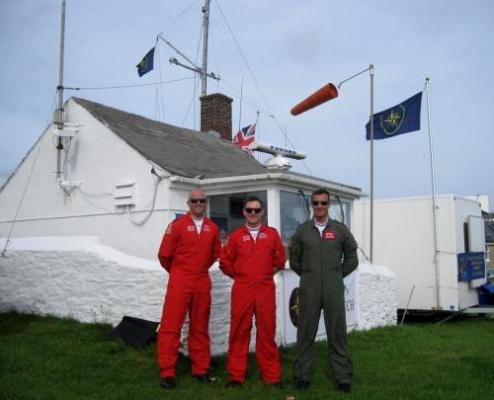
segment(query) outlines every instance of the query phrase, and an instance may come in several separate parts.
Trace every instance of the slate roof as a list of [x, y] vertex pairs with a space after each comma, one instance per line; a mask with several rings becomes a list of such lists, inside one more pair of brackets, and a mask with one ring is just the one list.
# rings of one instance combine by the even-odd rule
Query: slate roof
[[156, 121], [134, 114], [126, 112], [81, 98], [73, 97], [74, 101], [83, 107], [92, 115], [146, 158], [157, 164], [165, 170], [177, 175], [190, 178], [198, 177], [205, 178], [218, 178], [222, 177], [254, 175], [276, 172], [303, 178], [310, 178], [319, 181], [323, 185], [333, 185], [361, 192], [359, 188], [283, 169], [269, 169], [251, 157], [244, 151], [233, 146], [230, 142], [210, 136], [203, 132], [182, 128]]
[[251, 157], [244, 151], [237, 148], [227, 141], [212, 137], [202, 132], [182, 128], [152, 120], [147, 118], [83, 99], [74, 97], [73, 100], [90, 112], [93, 116], [145, 157], [171, 173], [190, 178], [201, 176], [208, 178], [262, 174], [268, 171], [264, 166]]

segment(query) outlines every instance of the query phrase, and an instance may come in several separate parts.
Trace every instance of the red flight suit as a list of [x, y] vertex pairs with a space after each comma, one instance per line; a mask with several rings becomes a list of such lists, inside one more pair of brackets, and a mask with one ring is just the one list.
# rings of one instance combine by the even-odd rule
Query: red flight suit
[[218, 257], [221, 248], [218, 225], [204, 217], [202, 228], [199, 235], [190, 213], [170, 223], [165, 233], [158, 254], [161, 265], [170, 273], [163, 309], [161, 324], [157, 338], [157, 358], [161, 377], [175, 377], [175, 367], [179, 352], [181, 331], [187, 311], [189, 314], [189, 322], [188, 346], [192, 367], [192, 374], [199, 375], [206, 374], [210, 366], [211, 357], [209, 331], [209, 321], [211, 302], [211, 282], [208, 270]]
[[220, 268], [225, 274], [234, 279], [231, 295], [231, 315], [227, 369], [230, 375], [230, 379], [244, 383], [247, 366], [253, 314], [256, 319], [256, 357], [263, 381], [268, 384], [279, 382], [281, 378], [281, 367], [278, 348], [275, 341], [276, 321], [276, 310], [275, 287], [273, 278], [274, 268], [283, 269], [286, 260], [283, 245], [279, 235], [275, 229], [262, 224], [255, 241], [245, 225], [231, 234], [221, 252], [220, 261]]

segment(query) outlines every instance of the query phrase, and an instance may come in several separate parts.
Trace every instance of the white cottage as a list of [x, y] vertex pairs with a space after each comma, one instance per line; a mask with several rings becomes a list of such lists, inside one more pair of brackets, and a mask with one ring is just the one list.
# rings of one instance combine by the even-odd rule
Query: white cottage
[[[325, 187], [333, 194], [333, 217], [350, 224], [352, 201], [362, 195], [359, 188], [293, 172], [283, 168], [267, 168], [231, 144], [231, 99], [221, 94], [213, 94], [201, 98], [201, 132], [176, 127], [79, 98], [71, 98], [64, 104], [65, 128], [61, 131], [48, 127], [0, 190], [0, 250], [4, 250], [0, 259], [0, 310], [15, 310], [75, 317], [80, 320], [118, 323], [123, 315], [131, 315], [159, 321], [167, 275], [159, 266], [156, 255], [165, 228], [169, 222], [185, 212], [188, 192], [195, 187], [201, 187], [209, 197], [208, 216], [218, 224], [225, 235], [242, 223], [242, 201], [247, 194], [256, 194], [267, 203], [267, 223], [277, 228], [286, 243], [298, 224], [308, 218], [306, 198], [314, 188]], [[213, 266], [213, 310], [211, 322], [213, 353], [224, 352], [228, 330], [229, 280]], [[294, 329], [285, 317], [288, 313], [285, 306], [290, 295], [284, 282], [295, 282], [295, 277], [288, 271], [278, 277], [278, 341], [289, 344]], [[374, 322], [366, 320], [364, 328], [394, 322], [395, 305], [391, 299]], [[57, 140], [62, 137], [60, 173], [56, 174]], [[370, 281], [376, 272], [375, 268], [369, 273]], [[363, 293], [359, 297], [363, 302], [368, 294]]]

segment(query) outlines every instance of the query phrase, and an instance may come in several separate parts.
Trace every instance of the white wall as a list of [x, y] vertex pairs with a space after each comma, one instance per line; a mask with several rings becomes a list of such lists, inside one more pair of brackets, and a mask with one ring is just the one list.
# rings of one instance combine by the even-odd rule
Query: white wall
[[[12, 239], [7, 258], [0, 257], [0, 312], [14, 310], [19, 312], [54, 315], [60, 317], [70, 317], [85, 322], [101, 322], [115, 325], [119, 323], [124, 315], [132, 316], [160, 322], [164, 297], [168, 280], [168, 275], [158, 262], [130, 256], [100, 244], [99, 238], [93, 237], [37, 237], [39, 238]], [[229, 326], [230, 294], [231, 280], [222, 274], [217, 267], [209, 271], [213, 281], [212, 296], [212, 313], [210, 321], [210, 330], [212, 341], [212, 350], [215, 355], [226, 351]], [[186, 351], [185, 327], [182, 346]]]
[[[117, 325], [125, 314], [154, 321], [160, 321], [168, 274], [154, 261], [130, 256], [100, 244], [97, 237], [38, 237], [12, 240], [7, 257], [0, 257], [0, 312], [13, 311], [69, 317], [86, 322], [103, 322]], [[369, 329], [376, 326], [394, 325], [396, 318], [395, 276], [383, 267], [362, 265], [355, 275], [353, 301], [348, 308], [355, 316], [349, 319], [351, 329]], [[230, 313], [230, 295], [232, 280], [224, 275], [216, 265], [209, 271], [213, 283], [210, 328], [213, 355], [226, 352], [228, 340]], [[298, 279], [293, 272], [288, 270], [276, 275], [277, 301], [277, 328], [276, 339], [279, 344], [292, 344], [295, 340], [295, 327], [289, 322], [288, 307], [289, 287], [298, 285]], [[186, 351], [186, 341], [187, 325], [182, 333], [182, 350]], [[252, 333], [251, 350], [255, 345], [255, 329]], [[0, 247], [5, 243], [0, 238]], [[355, 303], [356, 310], [350, 309]]]
[[[174, 217], [175, 212], [186, 210], [186, 204], [181, 197], [176, 203], [169, 197], [169, 182], [165, 178], [159, 185], [155, 211], [143, 228], [133, 225], [132, 220], [139, 222], [145, 217], [152, 204], [155, 179], [150, 173], [151, 164], [116, 135], [94, 118], [83, 108], [71, 100], [66, 107], [69, 122], [83, 125], [71, 142], [64, 168], [63, 180], [83, 183], [68, 196], [56, 183], [56, 155], [52, 126], [48, 127], [17, 172], [0, 194], [0, 237], [7, 237], [24, 191], [28, 187], [12, 232], [12, 237], [45, 236], [80, 236], [93, 235], [100, 238], [103, 244], [128, 254], [149, 259], [155, 258], [165, 227]], [[132, 218], [124, 210], [115, 208], [113, 195], [116, 184], [123, 181], [135, 181], [137, 199]]]

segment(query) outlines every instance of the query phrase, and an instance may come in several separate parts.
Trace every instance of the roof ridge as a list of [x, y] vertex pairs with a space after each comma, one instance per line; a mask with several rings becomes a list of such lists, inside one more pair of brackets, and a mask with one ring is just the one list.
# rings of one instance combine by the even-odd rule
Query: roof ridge
[[84, 106], [84, 103], [88, 103], [92, 105], [104, 108], [115, 112], [128, 114], [128, 115], [149, 121], [149, 122], [161, 125], [168, 127], [172, 127], [180, 129], [185, 131], [189, 131], [193, 133], [204, 133], [204, 132], [188, 128], [179, 127], [165, 122], [160, 121], [138, 114], [128, 111], [123, 110], [90, 100], [74, 96], [66, 100], [68, 101], [72, 99], [76, 101], [80, 105]]
[[142, 155], [171, 173], [186, 177], [191, 177], [203, 175], [207, 178], [226, 176], [238, 176], [265, 173], [265, 167], [242, 150], [236, 147], [229, 141], [219, 138], [214, 138], [204, 132], [183, 128], [124, 111], [88, 100], [76, 97], [72, 97], [75, 103], [87, 110], [90, 114]]

